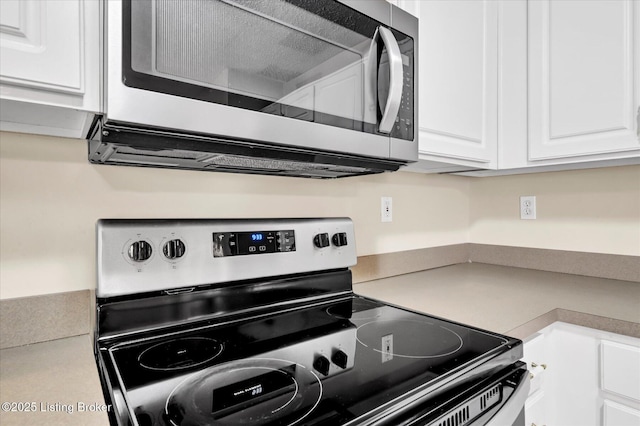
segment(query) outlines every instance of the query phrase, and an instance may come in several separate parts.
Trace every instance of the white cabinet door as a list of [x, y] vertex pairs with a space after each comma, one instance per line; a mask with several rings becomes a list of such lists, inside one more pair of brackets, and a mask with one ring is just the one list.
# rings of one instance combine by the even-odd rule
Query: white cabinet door
[[640, 346], [635, 346], [609, 341], [603, 340], [600, 346], [601, 388], [605, 391], [628, 398], [640, 403]]
[[640, 411], [635, 409], [609, 400], [605, 400], [603, 406], [603, 426], [636, 426], [640, 425]]
[[640, 3], [632, 0], [536, 0], [528, 2], [528, 115], [529, 141], [528, 158], [533, 161], [626, 151], [640, 148], [638, 131], [640, 87]]
[[640, 339], [560, 322], [555, 322], [524, 341], [524, 359], [531, 374], [531, 392], [525, 406], [526, 425], [579, 425], [640, 426], [640, 406], [638, 382]]
[[440, 161], [474, 167], [491, 169], [497, 167], [497, 98], [498, 2], [489, 0], [451, 1], [419, 1], [399, 0], [399, 6], [419, 17], [419, 151], [421, 160]]
[[526, 363], [529, 371], [530, 383], [530, 389], [529, 394], [532, 395], [544, 387], [544, 383], [546, 375], [547, 362], [545, 335], [538, 333], [529, 337], [524, 344], [524, 353], [522, 361]]
[[78, 0], [73, 1], [3, 0], [0, 4], [0, 40], [2, 59], [0, 66], [2, 82], [68, 93], [83, 93], [83, 85], [81, 59], [82, 25], [81, 15], [82, 2]]
[[21, 125], [33, 126], [35, 133], [56, 134], [67, 136], [80, 136], [78, 129], [87, 115], [76, 111], [99, 111], [99, 32], [100, 24], [99, 2], [95, 0], [1, 0], [0, 5], [0, 95], [2, 102], [2, 130], [24, 131]]

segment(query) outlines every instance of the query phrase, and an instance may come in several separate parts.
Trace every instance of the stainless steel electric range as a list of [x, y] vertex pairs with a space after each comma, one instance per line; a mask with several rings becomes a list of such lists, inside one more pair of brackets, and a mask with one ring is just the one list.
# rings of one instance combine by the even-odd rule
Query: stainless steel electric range
[[521, 361], [522, 341], [353, 294], [350, 267], [356, 263], [355, 237], [352, 221], [344, 218], [323, 219], [207, 220], [100, 220], [97, 225], [97, 271], [95, 349], [98, 368], [113, 425], [434, 425], [443, 426], [524, 424], [524, 401], [529, 387], [527, 370]]

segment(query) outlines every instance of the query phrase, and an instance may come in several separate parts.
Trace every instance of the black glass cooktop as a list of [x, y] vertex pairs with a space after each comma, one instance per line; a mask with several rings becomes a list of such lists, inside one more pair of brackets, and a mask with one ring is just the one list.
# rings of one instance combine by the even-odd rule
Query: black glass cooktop
[[[509, 350], [516, 340], [391, 306], [358, 296], [349, 298], [226, 323], [202, 324], [189, 330], [114, 344], [108, 350], [108, 357], [115, 369], [128, 405], [140, 425], [334, 425], [373, 415], [401, 397], [406, 401], [428, 390], [432, 394], [455, 385], [456, 380], [469, 380], [469, 370]], [[486, 368], [474, 368], [474, 374], [490, 373]]]

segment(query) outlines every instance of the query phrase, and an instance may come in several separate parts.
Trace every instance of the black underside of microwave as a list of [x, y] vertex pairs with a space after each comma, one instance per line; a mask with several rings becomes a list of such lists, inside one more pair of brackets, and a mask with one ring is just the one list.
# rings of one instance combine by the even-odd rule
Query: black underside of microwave
[[123, 165], [143, 167], [169, 168], [251, 174], [272, 175], [326, 179], [397, 171], [404, 162], [369, 158], [333, 152], [308, 150], [250, 140], [230, 140], [209, 135], [177, 133], [168, 129], [148, 128], [106, 121], [101, 117], [94, 122], [88, 141], [89, 161], [94, 164]]

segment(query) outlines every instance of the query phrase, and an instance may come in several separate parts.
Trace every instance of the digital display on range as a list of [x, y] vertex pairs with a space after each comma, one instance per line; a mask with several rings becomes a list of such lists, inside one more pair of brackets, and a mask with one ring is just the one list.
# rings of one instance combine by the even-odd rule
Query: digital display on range
[[247, 254], [270, 253], [276, 252], [276, 236], [274, 232], [253, 232], [249, 233], [235, 233], [238, 252], [236, 254]]
[[292, 394], [296, 391], [295, 378], [295, 364], [288, 367], [259, 374], [244, 380], [222, 387], [213, 390], [212, 407], [212, 412], [215, 418], [226, 416], [257, 404], [265, 402], [286, 394]]
[[213, 249], [214, 257], [221, 257], [241, 255], [248, 255], [295, 251], [295, 232], [292, 230], [283, 230], [281, 231], [262, 231], [240, 232], [226, 232], [213, 234]]

